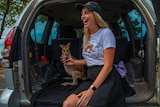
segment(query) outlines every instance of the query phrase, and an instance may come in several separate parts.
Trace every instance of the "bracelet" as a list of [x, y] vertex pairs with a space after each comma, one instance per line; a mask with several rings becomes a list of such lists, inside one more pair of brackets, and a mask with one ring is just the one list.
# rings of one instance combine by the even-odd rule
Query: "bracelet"
[[93, 91], [96, 91], [97, 88], [92, 84], [90, 87]]

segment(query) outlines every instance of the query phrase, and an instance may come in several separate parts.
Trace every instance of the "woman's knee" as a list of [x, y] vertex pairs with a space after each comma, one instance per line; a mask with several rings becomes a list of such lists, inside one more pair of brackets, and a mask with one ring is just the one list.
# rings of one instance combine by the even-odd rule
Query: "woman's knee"
[[63, 107], [75, 107], [78, 100], [78, 97], [75, 95], [73, 94], [68, 97], [67, 98], [63, 103]]
[[66, 99], [63, 103], [63, 107], [71, 107], [71, 102], [70, 102], [67, 100]]

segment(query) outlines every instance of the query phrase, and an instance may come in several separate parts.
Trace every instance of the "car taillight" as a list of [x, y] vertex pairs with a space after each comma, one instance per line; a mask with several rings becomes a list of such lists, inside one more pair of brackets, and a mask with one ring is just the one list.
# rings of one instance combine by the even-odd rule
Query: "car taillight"
[[11, 66], [10, 62], [11, 63], [10, 55], [11, 53], [11, 48], [13, 39], [15, 35], [16, 28], [14, 28], [12, 29], [11, 30], [6, 37], [4, 43], [4, 48], [1, 52], [3, 59], [1, 61], [1, 66], [5, 67], [6, 68], [12, 67]]
[[1, 55], [4, 57], [2, 58], [8, 58], [10, 54], [10, 50], [6, 48], [5, 48], [1, 51]]
[[5, 42], [5, 46], [11, 46], [12, 42], [12, 40], [6, 40]]
[[10, 66], [10, 61], [7, 59], [2, 59], [1, 62], [1, 66], [5, 68], [11, 67]]

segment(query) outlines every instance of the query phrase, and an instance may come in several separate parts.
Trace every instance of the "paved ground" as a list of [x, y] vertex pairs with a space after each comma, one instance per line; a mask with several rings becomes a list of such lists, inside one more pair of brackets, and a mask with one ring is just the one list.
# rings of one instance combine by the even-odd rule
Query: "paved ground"
[[4, 69], [0, 68], [0, 95], [3, 90], [4, 90], [5, 86], [5, 80], [3, 79], [5, 79], [3, 70]]

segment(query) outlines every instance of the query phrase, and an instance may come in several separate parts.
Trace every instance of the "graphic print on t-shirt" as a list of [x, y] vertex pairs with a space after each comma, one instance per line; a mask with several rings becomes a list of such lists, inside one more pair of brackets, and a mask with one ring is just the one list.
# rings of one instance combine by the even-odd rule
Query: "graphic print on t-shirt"
[[85, 51], [89, 53], [94, 52], [93, 49], [93, 45], [88, 45], [86, 49], [85, 47]]

